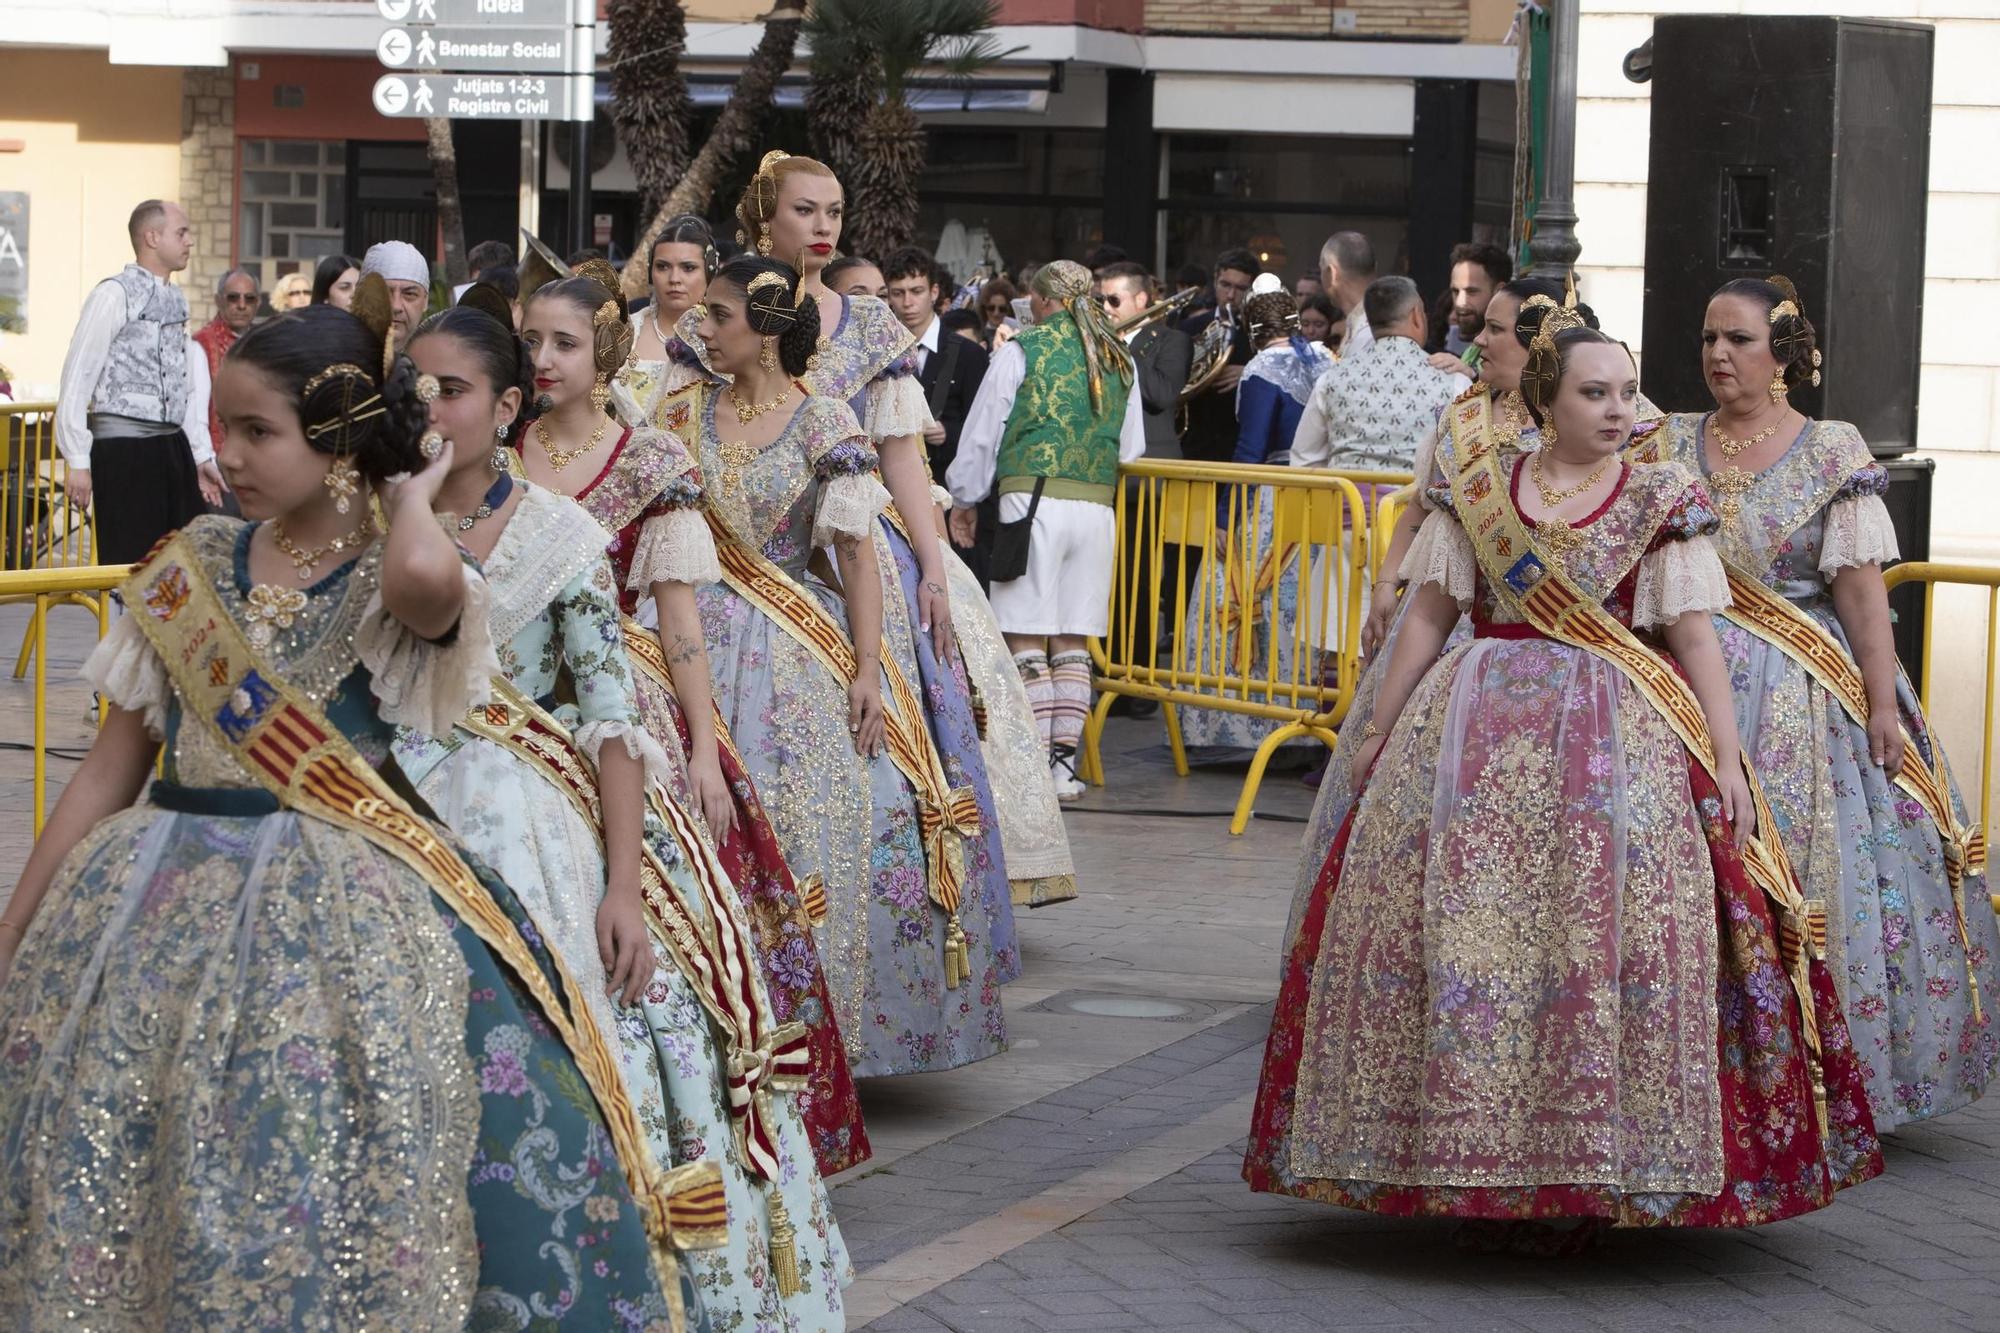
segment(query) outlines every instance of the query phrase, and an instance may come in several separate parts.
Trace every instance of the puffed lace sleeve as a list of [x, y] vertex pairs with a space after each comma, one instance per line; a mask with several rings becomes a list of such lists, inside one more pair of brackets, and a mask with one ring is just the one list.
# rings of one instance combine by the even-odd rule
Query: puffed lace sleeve
[[1426, 517], [1410, 547], [1399, 573], [1412, 589], [1427, 583], [1436, 584], [1463, 608], [1469, 606], [1474, 595], [1477, 563], [1470, 539], [1449, 508], [1434, 508]]
[[853, 416], [843, 405], [824, 400], [810, 400], [817, 415], [826, 418], [811, 423], [810, 460], [820, 484], [812, 537], [813, 546], [826, 546], [841, 536], [863, 540], [871, 535], [874, 522], [890, 502], [890, 495], [875, 473], [880, 458], [855, 426]]
[[626, 583], [630, 590], [645, 592], [658, 582], [676, 582], [699, 586], [721, 580], [721, 571], [712, 534], [700, 508], [702, 493], [698, 474], [690, 470], [674, 478], [641, 522]]
[[1720, 527], [1720, 518], [1706, 490], [1696, 482], [1682, 491], [1637, 566], [1631, 619], [1635, 629], [1670, 625], [1687, 613], [1710, 613], [1726, 609], [1731, 602], [1725, 570], [1711, 540]]
[[595, 769], [606, 743], [616, 741], [627, 755], [640, 761], [648, 781], [667, 782], [675, 770], [662, 747], [646, 730], [639, 709], [631, 666], [624, 647], [615, 579], [608, 561], [602, 559], [575, 577], [551, 603], [561, 637], [564, 663], [570, 676], [578, 718], [574, 738], [579, 749]]
[[463, 566], [465, 594], [458, 623], [442, 641], [424, 640], [385, 609], [379, 584], [370, 591], [353, 639], [358, 659], [371, 671], [373, 688], [383, 720], [442, 739], [468, 710], [491, 699], [491, 679], [502, 672], [490, 631], [491, 592], [484, 577], [468, 555]]
[[1898, 558], [1899, 550], [1892, 522], [1883, 498], [1889, 485], [1886, 470], [1873, 462], [1857, 470], [1835, 495], [1825, 511], [1819, 567], [1819, 571], [1830, 576], [1843, 568], [1891, 562]]
[[872, 380], [864, 390], [862, 427], [870, 440], [878, 443], [886, 439], [920, 434], [931, 419], [926, 396], [907, 358], [903, 358]]
[[126, 614], [113, 621], [108, 632], [86, 660], [81, 673], [99, 695], [116, 707], [142, 714], [147, 731], [156, 740], [165, 738], [166, 707], [173, 690], [164, 664], [146, 638], [133, 615]]

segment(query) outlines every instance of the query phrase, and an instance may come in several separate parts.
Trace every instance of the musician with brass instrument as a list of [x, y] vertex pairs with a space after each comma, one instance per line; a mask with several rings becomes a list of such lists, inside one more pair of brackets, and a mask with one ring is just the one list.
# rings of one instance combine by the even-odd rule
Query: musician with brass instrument
[[1237, 441], [1235, 390], [1243, 368], [1253, 355], [1242, 316], [1243, 303], [1262, 264], [1246, 249], [1229, 249], [1219, 255], [1213, 273], [1216, 308], [1184, 322], [1180, 327], [1194, 342], [1191, 370], [1182, 396], [1186, 417], [1181, 446], [1187, 459], [1204, 462], [1229, 462]]
[[1120, 260], [1097, 271], [1097, 298], [1129, 349], [1137, 371], [1144, 418], [1147, 458], [1181, 458], [1178, 418], [1179, 401], [1188, 381], [1193, 349], [1192, 340], [1173, 324], [1201, 289], [1189, 287], [1164, 300], [1156, 299], [1152, 277], [1141, 264]]

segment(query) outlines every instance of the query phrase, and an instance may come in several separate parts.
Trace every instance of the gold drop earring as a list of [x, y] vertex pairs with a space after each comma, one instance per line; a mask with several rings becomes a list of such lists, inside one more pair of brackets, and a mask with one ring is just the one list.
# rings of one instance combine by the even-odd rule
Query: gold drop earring
[[360, 478], [358, 472], [345, 454], [337, 454], [322, 483], [334, 497], [334, 507], [338, 514], [345, 515], [350, 511], [352, 498], [358, 494]]
[[760, 366], [767, 371], [776, 371], [779, 367], [779, 362], [775, 352], [776, 337], [772, 336], [765, 336], [762, 341], [762, 348], [759, 359]]
[[599, 371], [590, 394], [591, 401], [598, 412], [604, 412], [611, 397], [611, 391], [608, 384], [608, 375]]
[[506, 444], [509, 427], [508, 425], [497, 426], [495, 432], [496, 441], [489, 458], [489, 467], [496, 473], [503, 473], [509, 470], [509, 452]]
[[1540, 425], [1541, 447], [1544, 451], [1552, 451], [1557, 443], [1558, 435], [1552, 414]]
[[1776, 371], [1768, 387], [1770, 397], [1775, 404], [1785, 402], [1788, 392], [1782, 367]]
[[759, 255], [763, 257], [769, 257], [772, 247], [768, 225], [760, 222], [756, 248]]

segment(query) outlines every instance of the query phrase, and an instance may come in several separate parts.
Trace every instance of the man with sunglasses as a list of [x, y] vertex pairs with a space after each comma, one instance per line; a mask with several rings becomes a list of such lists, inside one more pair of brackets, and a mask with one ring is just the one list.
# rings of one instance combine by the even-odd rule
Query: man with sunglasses
[[[261, 296], [257, 276], [243, 268], [231, 268], [218, 281], [216, 291], [216, 310], [213, 318], [191, 337], [205, 354], [211, 384], [219, 370], [222, 360], [238, 338], [250, 327], [258, 312]], [[220, 413], [211, 403], [209, 411], [209, 436], [211, 441], [221, 438]]]

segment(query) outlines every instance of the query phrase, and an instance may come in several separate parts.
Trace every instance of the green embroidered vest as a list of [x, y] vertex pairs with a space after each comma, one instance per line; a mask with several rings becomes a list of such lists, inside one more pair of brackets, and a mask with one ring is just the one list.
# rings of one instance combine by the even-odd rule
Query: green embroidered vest
[[1027, 330], [1016, 339], [1026, 360], [1026, 373], [1009, 415], [995, 465], [999, 492], [1032, 491], [1036, 478], [1048, 478], [1044, 494], [1052, 498], [1079, 499], [1110, 505], [1115, 501], [1120, 439], [1130, 385], [1116, 376], [1107, 376], [1102, 385], [1103, 411], [1093, 412], [1084, 348], [1072, 318], [1064, 311]]

